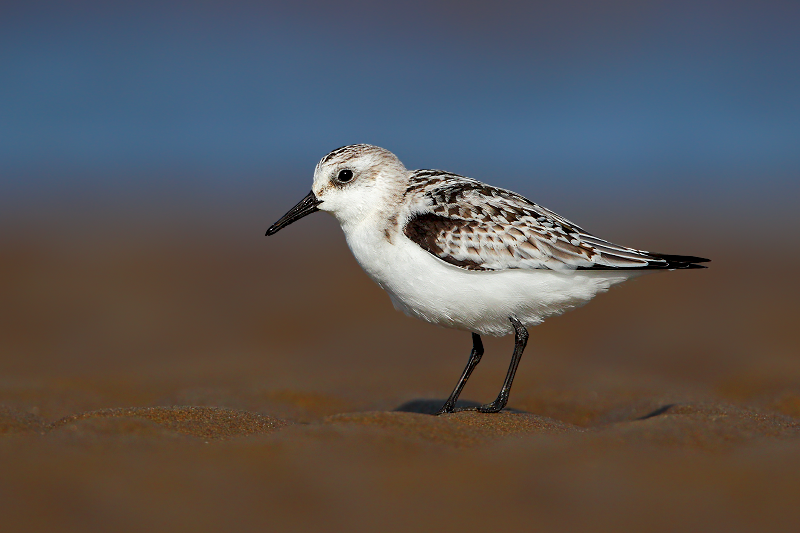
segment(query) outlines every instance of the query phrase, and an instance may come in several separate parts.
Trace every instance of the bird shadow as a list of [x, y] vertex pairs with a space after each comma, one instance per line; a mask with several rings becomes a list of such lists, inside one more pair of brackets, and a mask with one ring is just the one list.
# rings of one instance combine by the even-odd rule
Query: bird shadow
[[[444, 404], [447, 399], [415, 399], [404, 403], [394, 409], [393, 412], [402, 412], [422, 414], [435, 415]], [[475, 408], [483, 405], [477, 402], [466, 400], [459, 400], [456, 404], [456, 408], [465, 409]], [[528, 413], [525, 411], [507, 407], [503, 409], [504, 412], [523, 413]]]
[[679, 404], [675, 403], [671, 403], [658, 408], [651, 412], [647, 414], [637, 418], [634, 420], [644, 420], [659, 416], [666, 413], [672, 408]]
[[[445, 399], [415, 399], [406, 402], [393, 409], [392, 412], [402, 412], [422, 414], [435, 415], [446, 401]], [[662, 406], [644, 415], [632, 420], [644, 420], [656, 417], [664, 414], [679, 404], [671, 403]], [[456, 408], [467, 409], [478, 407], [483, 404], [468, 400], [459, 400], [456, 404]], [[502, 411], [514, 413], [532, 414], [526, 411], [508, 407]]]

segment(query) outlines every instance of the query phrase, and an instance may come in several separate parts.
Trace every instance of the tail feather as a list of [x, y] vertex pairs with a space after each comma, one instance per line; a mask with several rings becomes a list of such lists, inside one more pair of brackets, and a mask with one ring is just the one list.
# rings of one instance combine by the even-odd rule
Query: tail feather
[[661, 268], [674, 269], [708, 268], [705, 266], [696, 263], [701, 263], [710, 262], [710, 259], [700, 257], [668, 254], [653, 253], [651, 251], [648, 255], [657, 260], [666, 261], [666, 265]]

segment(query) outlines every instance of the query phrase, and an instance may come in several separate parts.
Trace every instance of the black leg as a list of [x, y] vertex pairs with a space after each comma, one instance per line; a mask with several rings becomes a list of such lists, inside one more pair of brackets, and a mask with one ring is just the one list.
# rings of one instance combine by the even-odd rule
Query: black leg
[[480, 335], [472, 332], [473, 347], [467, 364], [458, 383], [448, 399], [442, 407], [436, 414], [451, 413], [456, 411], [455, 406], [456, 402], [472, 372], [480, 361], [484, 351], [482, 341]]
[[488, 413], [497, 413], [505, 407], [508, 401], [513, 380], [523, 352], [526, 346], [528, 338], [528, 331], [520, 321], [513, 317], [509, 317], [515, 331], [515, 345], [510, 366], [502, 388], [498, 396], [494, 402], [473, 409], [479, 412]]

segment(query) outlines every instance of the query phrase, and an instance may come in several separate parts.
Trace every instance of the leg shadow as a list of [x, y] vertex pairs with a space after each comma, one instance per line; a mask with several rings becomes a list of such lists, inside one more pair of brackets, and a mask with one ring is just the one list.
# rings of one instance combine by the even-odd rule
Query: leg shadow
[[[415, 399], [404, 403], [394, 409], [393, 412], [405, 412], [423, 414], [435, 415], [444, 404], [447, 399]], [[456, 408], [474, 408], [483, 405], [477, 402], [466, 400], [458, 400], [456, 404]], [[526, 413], [526, 411], [510, 408], [506, 408], [502, 411], [517, 413]]]
[[672, 403], [673, 404], [668, 404], [658, 408], [655, 410], [645, 415], [635, 419], [636, 420], [644, 420], [658, 416], [662, 415], [678, 404]]

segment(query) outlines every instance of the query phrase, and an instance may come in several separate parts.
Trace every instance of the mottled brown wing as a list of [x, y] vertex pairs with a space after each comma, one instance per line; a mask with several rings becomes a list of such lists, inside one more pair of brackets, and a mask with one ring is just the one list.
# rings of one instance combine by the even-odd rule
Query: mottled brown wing
[[489, 186], [474, 180], [438, 171], [417, 171], [407, 193], [415, 195], [410, 204], [412, 213], [404, 227], [404, 235], [430, 253], [453, 265], [471, 270], [543, 269], [560, 270], [591, 269], [669, 268], [668, 262], [657, 255], [616, 245], [590, 235], [575, 224], [513, 192]]

